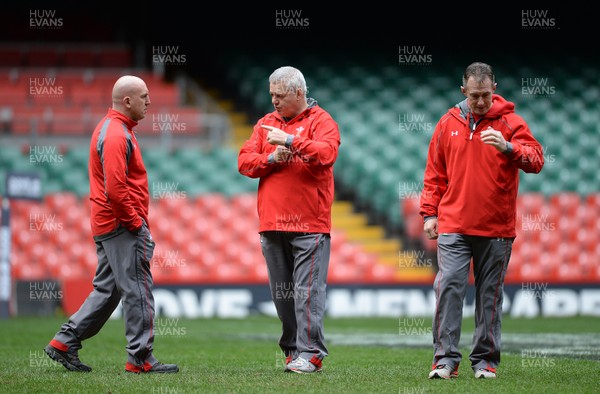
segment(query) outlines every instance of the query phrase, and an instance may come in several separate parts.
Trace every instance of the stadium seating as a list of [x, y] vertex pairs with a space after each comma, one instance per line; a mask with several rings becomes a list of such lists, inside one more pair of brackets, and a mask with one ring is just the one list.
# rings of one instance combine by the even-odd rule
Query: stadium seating
[[172, 82], [167, 82], [160, 77], [145, 69], [135, 69], [130, 47], [120, 44], [58, 44], [53, 45], [17, 44], [0, 45], [0, 53], [7, 57], [0, 57], [0, 125], [2, 129], [23, 136], [47, 135], [66, 136], [87, 135], [111, 105], [111, 90], [115, 80], [115, 75], [135, 73], [145, 80], [149, 89], [152, 108], [165, 119], [142, 123], [139, 127], [146, 133], [157, 134], [168, 131], [175, 135], [183, 129], [187, 136], [201, 135], [203, 128], [200, 108], [185, 105], [185, 99], [179, 86]]
[[[174, 198], [152, 199], [149, 222], [158, 244], [151, 265], [157, 283], [267, 283], [266, 269], [258, 241], [258, 220], [256, 212], [256, 193], [239, 193], [228, 197], [219, 192], [178, 199]], [[47, 278], [63, 280], [74, 277], [91, 277], [95, 271], [96, 257], [89, 224], [89, 202], [86, 195], [78, 196], [73, 191], [47, 194], [42, 202], [15, 201], [12, 205], [15, 219], [11, 225], [14, 248], [11, 257], [13, 274], [17, 279], [28, 280]], [[332, 236], [332, 261], [330, 271], [332, 283], [359, 283], [365, 280], [376, 282], [392, 282], [398, 274], [395, 267], [378, 263], [375, 256], [362, 250], [360, 246], [346, 240], [343, 230], [337, 229]]]

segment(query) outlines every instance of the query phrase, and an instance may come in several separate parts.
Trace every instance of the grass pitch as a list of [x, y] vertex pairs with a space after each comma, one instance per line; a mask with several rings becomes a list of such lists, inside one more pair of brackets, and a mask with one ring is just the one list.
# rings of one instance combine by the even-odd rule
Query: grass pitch
[[91, 373], [73, 373], [48, 358], [42, 350], [64, 321], [65, 317], [47, 318], [17, 318], [0, 321], [0, 383], [4, 393], [268, 393], [272, 392], [335, 393], [544, 393], [598, 393], [600, 371], [600, 318], [587, 317], [546, 319], [503, 319], [503, 358], [495, 380], [475, 380], [469, 366], [468, 357], [473, 326], [472, 319], [464, 319], [461, 343], [463, 358], [458, 378], [448, 381], [427, 379], [432, 357], [430, 319], [412, 318], [388, 319], [326, 319], [325, 330], [330, 355], [324, 360], [323, 373], [305, 375], [283, 372], [283, 356], [277, 345], [281, 325], [274, 317], [255, 316], [239, 320], [207, 319], [192, 320], [156, 318], [155, 356], [162, 362], [180, 364], [179, 374], [155, 375], [137, 375], [124, 372], [126, 356], [123, 321], [111, 319], [98, 335], [85, 341], [79, 357], [94, 369]]

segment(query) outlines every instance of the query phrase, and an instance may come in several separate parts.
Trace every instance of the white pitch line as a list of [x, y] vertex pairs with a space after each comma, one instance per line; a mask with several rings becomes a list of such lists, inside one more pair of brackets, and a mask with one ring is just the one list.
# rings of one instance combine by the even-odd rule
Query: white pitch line
[[[526, 358], [529, 354], [548, 356], [578, 358], [582, 358], [600, 361], [600, 334], [587, 333], [577, 334], [547, 333], [542, 334], [502, 333], [502, 348], [504, 353], [520, 355], [524, 353]], [[406, 335], [383, 333], [357, 333], [349, 334], [332, 332], [326, 335], [325, 340], [332, 345], [351, 346], [417, 347], [432, 348], [432, 338], [430, 330], [423, 330], [423, 335]], [[278, 335], [259, 334], [235, 336], [244, 339], [274, 341], [278, 340]], [[467, 348], [471, 346], [473, 332], [462, 332], [459, 346]]]
[[[600, 360], [600, 334], [562, 334], [556, 333], [540, 334], [504, 333], [502, 337], [502, 349], [507, 353], [521, 354], [522, 350], [535, 351], [551, 356], [563, 356], [579, 358], [587, 358]], [[325, 337], [331, 344], [340, 345], [387, 346], [432, 347], [432, 334], [414, 335], [400, 335], [380, 333], [341, 334], [331, 333]], [[473, 332], [462, 332], [460, 346], [465, 347], [471, 346]]]

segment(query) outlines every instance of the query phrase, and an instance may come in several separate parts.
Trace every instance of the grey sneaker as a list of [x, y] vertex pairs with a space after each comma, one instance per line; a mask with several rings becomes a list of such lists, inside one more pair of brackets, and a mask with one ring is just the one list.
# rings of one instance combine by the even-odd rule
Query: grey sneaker
[[293, 372], [300, 373], [307, 373], [320, 372], [322, 369], [322, 361], [315, 356], [313, 356], [310, 361], [304, 358], [300, 357], [297, 358], [287, 365], [287, 369]]
[[494, 379], [497, 377], [495, 371], [496, 370], [481, 368], [474, 372], [474, 374], [475, 378], [480, 379]]
[[148, 363], [146, 363], [142, 366], [137, 366], [127, 362], [126, 364], [125, 371], [131, 373], [136, 373], [140, 374], [149, 373], [175, 373], [179, 372], [179, 367], [175, 364], [164, 364], [160, 362], [156, 362], [155, 364], [151, 365]]
[[77, 354], [71, 353], [67, 351], [63, 351], [49, 344], [44, 349], [46, 354], [53, 360], [60, 363], [67, 369], [71, 371], [80, 372], [91, 372], [92, 368], [85, 364], [80, 361]]
[[428, 378], [431, 379], [439, 378], [444, 379], [457, 378], [458, 376], [458, 371], [457, 369], [453, 369], [450, 367], [444, 364], [439, 364], [441, 365], [436, 365], [429, 374]]

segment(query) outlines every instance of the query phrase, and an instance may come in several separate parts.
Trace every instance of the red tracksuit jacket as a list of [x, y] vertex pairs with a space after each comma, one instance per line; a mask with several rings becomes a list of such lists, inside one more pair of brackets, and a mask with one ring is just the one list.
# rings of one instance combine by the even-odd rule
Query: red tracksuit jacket
[[90, 146], [89, 169], [91, 212], [91, 224], [93, 237], [106, 234], [116, 229], [119, 223], [131, 231], [137, 231], [142, 225], [142, 219], [149, 225], [148, 219], [149, 195], [147, 174], [133, 128], [137, 123], [116, 110], [109, 109], [108, 113], [98, 124], [93, 133]]
[[[493, 95], [493, 105], [484, 117], [475, 124], [465, 101], [450, 109], [438, 122], [429, 145], [428, 156], [424, 177], [424, 185], [420, 201], [420, 213], [423, 217], [438, 216], [438, 233], [460, 233], [468, 235], [509, 238], [516, 236], [516, 204], [519, 180], [519, 168], [527, 173], [540, 173], [544, 163], [543, 150], [540, 144], [533, 136], [526, 122], [514, 112], [515, 105], [498, 95]], [[512, 146], [512, 152], [507, 154], [498, 152], [494, 147], [485, 144], [481, 141], [480, 133], [489, 127], [502, 132], [503, 136]]]
[[[340, 136], [338, 125], [328, 113], [309, 98], [309, 108], [291, 120], [287, 122], [275, 111], [266, 115], [257, 122], [251, 136], [244, 144], [240, 150], [238, 158], [238, 169], [240, 174], [253, 178], [259, 178], [257, 207], [259, 218], [259, 232], [266, 231], [314, 232], [327, 233], [331, 232], [331, 208], [334, 196], [334, 182], [333, 167], [337, 158]], [[290, 149], [294, 152], [290, 160], [280, 163], [269, 163], [269, 155], [275, 151], [276, 145], [269, 144], [266, 140], [267, 130], [259, 126], [264, 124], [276, 127], [295, 136]]]

